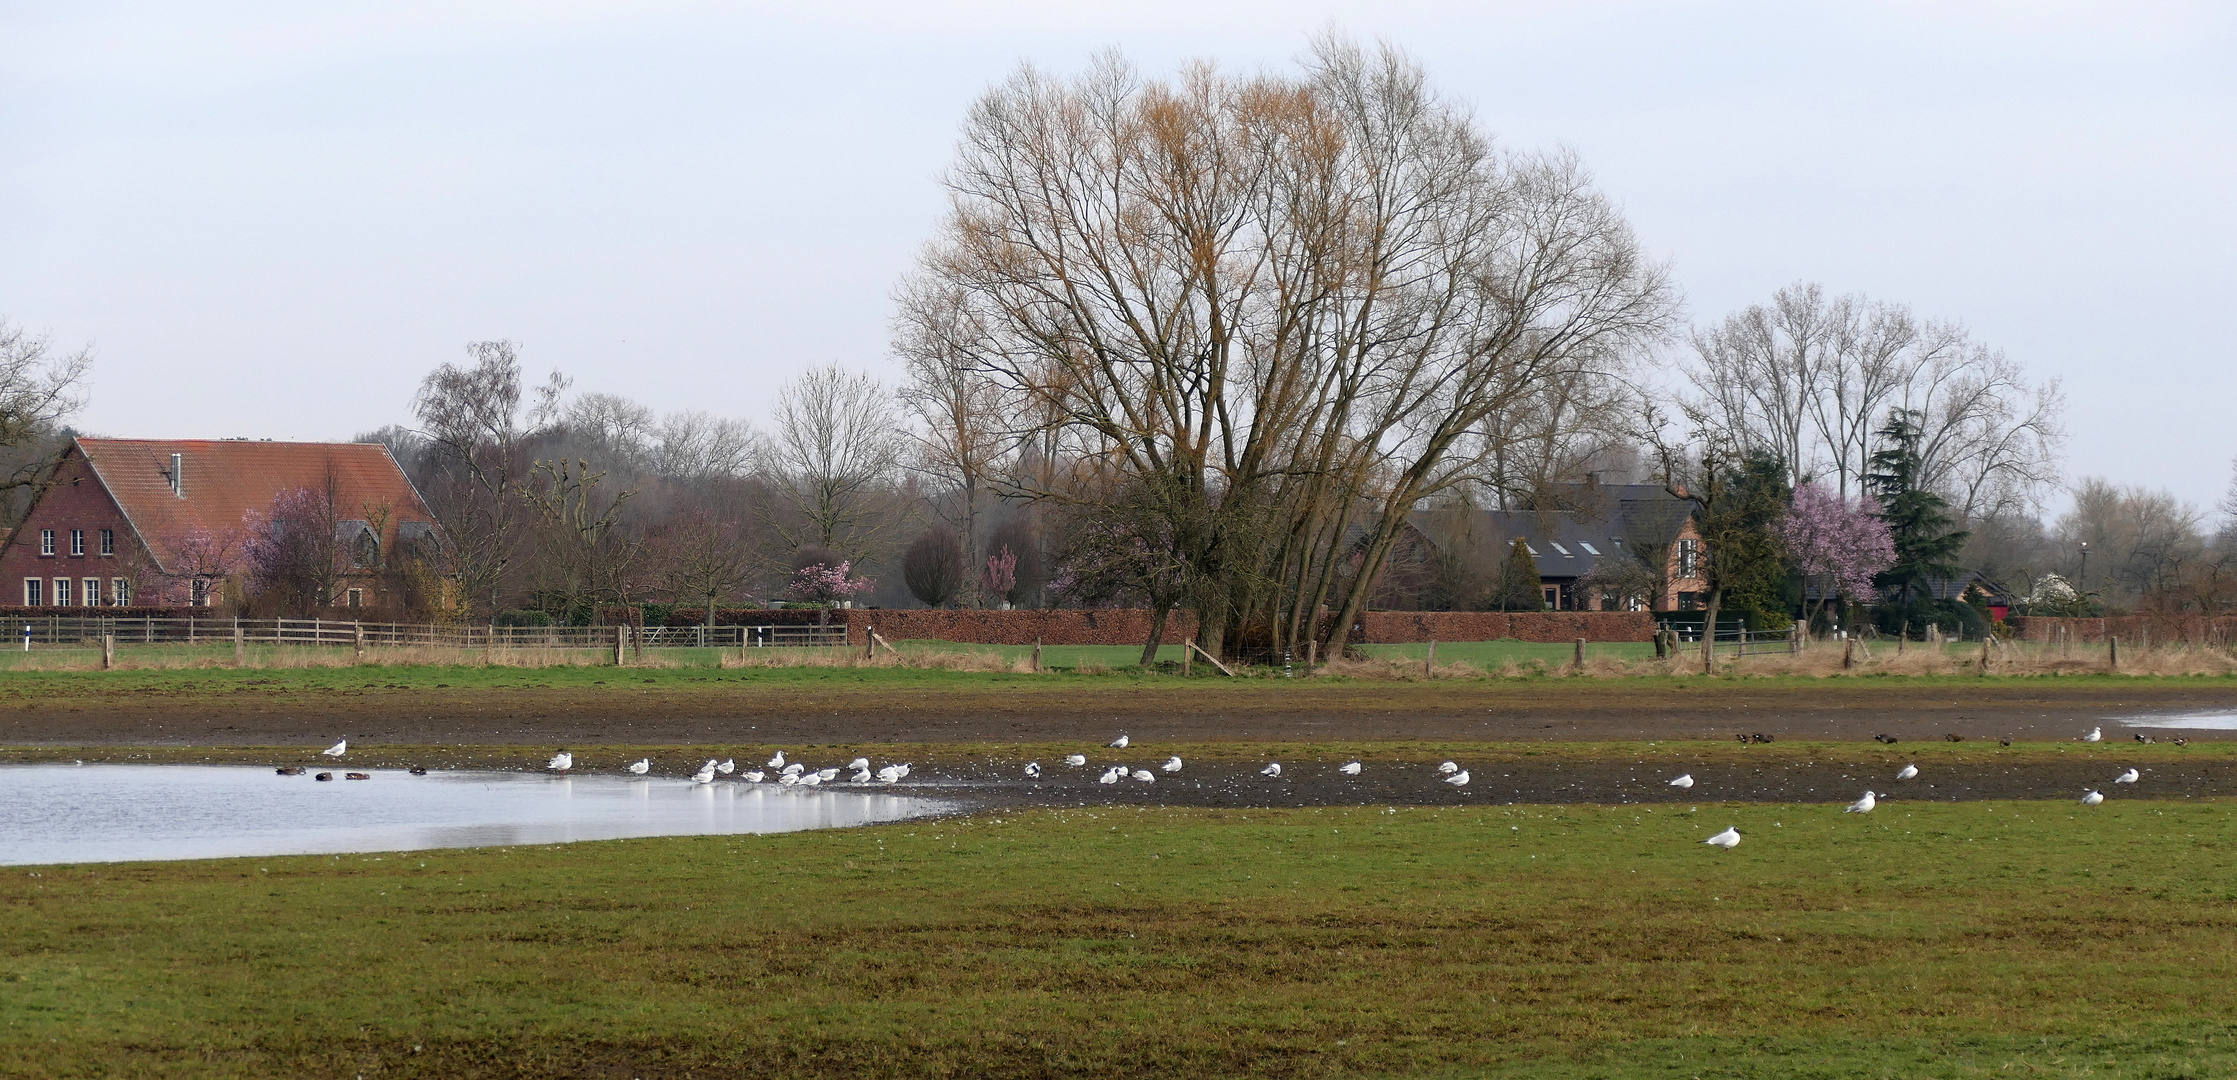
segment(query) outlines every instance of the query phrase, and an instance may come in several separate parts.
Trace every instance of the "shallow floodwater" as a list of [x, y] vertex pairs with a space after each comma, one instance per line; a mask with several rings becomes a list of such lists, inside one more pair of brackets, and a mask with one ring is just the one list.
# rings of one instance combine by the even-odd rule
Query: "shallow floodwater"
[[2237, 730], [2237, 713], [2215, 713], [2167, 714], [2116, 718], [2124, 726], [2133, 727], [2164, 728], [2198, 730]]
[[733, 782], [700, 785], [678, 779], [440, 771], [417, 777], [400, 770], [374, 770], [370, 781], [315, 780], [312, 775], [280, 776], [270, 767], [40, 764], [0, 766], [0, 865], [339, 853], [532, 844], [648, 836], [781, 832], [871, 824], [924, 815], [945, 807], [938, 801], [879, 792], [809, 791]]

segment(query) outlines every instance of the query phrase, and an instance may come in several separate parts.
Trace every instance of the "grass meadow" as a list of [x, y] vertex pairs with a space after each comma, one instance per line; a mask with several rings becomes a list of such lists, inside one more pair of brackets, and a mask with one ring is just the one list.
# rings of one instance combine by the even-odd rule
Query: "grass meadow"
[[[2219, 800], [2113, 801], [2096, 808], [2036, 801], [1905, 805], [1858, 817], [1825, 805], [1278, 809], [1030, 809], [846, 831], [604, 842], [563, 846], [0, 870], [0, 1073], [29, 1076], [793, 1076], [2183, 1077], [2237, 1075], [2237, 806]], [[1730, 824], [1747, 837], [1731, 852], [1697, 842]]]

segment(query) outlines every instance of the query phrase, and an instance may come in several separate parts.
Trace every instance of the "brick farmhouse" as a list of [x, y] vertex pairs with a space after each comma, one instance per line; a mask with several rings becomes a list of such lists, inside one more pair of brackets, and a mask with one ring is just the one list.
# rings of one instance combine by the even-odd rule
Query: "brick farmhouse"
[[333, 599], [336, 606], [379, 607], [378, 553], [435, 536], [432, 513], [384, 445], [352, 443], [293, 443], [239, 440], [141, 440], [80, 437], [65, 450], [51, 482], [0, 549], [0, 604], [34, 607], [217, 606], [238, 595], [239, 566], [251, 524], [279, 495], [299, 489], [332, 492], [338, 518], [336, 538], [351, 562]]

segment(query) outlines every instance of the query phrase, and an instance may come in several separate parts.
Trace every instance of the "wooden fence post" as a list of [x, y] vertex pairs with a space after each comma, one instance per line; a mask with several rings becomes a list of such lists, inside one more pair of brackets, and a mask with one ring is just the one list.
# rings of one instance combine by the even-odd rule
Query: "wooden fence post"
[[245, 666], [245, 643], [244, 632], [236, 619], [233, 629], [234, 663], [237, 668]]
[[615, 635], [614, 666], [626, 666], [626, 648], [629, 635], [627, 626], [617, 626]]
[[864, 660], [874, 659], [876, 642], [878, 637], [874, 626], [867, 626], [866, 632]]
[[114, 633], [102, 634], [102, 665], [104, 670], [113, 670], [115, 666], [115, 637]]
[[2108, 670], [2117, 672], [2119, 664], [2119, 640], [2117, 636], [2111, 636], [2107, 638], [2108, 644]]
[[1575, 671], [1581, 674], [1585, 667], [1586, 639], [1575, 639], [1573, 666]]
[[353, 622], [354, 640], [353, 644], [354, 650], [355, 660], [362, 661], [364, 657], [366, 640], [365, 632], [361, 622]]
[[1037, 636], [1033, 644], [1032, 657], [1032, 670], [1039, 673], [1042, 669], [1042, 651], [1043, 641], [1042, 637]]
[[1852, 637], [1844, 639], [1844, 651], [1842, 665], [1844, 670], [1853, 670], [1856, 639]]
[[1182, 656], [1182, 673], [1184, 677], [1190, 676], [1192, 672], [1192, 659], [1194, 648], [1194, 638], [1191, 636], [1184, 639], [1184, 648]]

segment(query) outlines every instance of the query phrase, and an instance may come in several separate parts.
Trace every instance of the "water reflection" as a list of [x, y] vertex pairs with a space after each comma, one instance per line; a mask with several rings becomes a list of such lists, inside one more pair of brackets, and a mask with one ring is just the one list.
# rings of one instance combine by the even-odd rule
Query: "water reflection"
[[375, 771], [372, 780], [317, 782], [310, 775], [282, 776], [260, 767], [123, 765], [0, 765], [0, 865], [332, 853], [548, 843], [644, 836], [781, 832], [868, 824], [918, 816], [944, 808], [937, 801], [883, 792], [785, 789], [732, 782], [698, 785], [675, 779], [464, 772], [412, 776], [400, 770]]
[[2124, 726], [2167, 729], [2212, 730], [2237, 730], [2237, 713], [2214, 713], [2171, 714], [2115, 718]]

